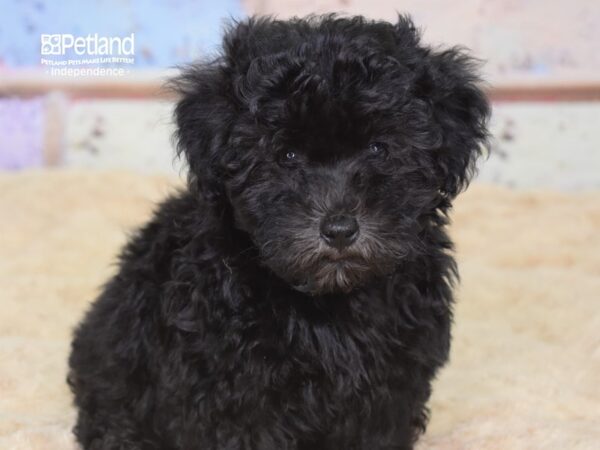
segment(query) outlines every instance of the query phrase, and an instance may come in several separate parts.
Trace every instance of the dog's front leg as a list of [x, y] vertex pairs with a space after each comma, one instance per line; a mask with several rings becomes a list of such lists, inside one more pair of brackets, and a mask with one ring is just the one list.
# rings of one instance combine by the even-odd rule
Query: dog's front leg
[[361, 431], [361, 450], [412, 450], [415, 442], [424, 429], [427, 419], [427, 413], [423, 399], [428, 397], [428, 393], [414, 386], [410, 389], [390, 392], [390, 395], [375, 402], [371, 416], [364, 426]]

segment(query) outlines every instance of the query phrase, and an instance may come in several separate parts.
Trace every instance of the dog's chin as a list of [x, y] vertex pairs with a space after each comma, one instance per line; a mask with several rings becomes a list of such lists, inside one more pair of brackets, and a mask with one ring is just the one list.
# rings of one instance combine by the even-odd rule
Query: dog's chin
[[338, 259], [336, 260], [325, 259], [302, 270], [295, 269], [292, 273], [282, 273], [281, 268], [275, 269], [276, 273], [294, 289], [303, 293], [313, 296], [340, 293], [349, 293], [358, 288], [366, 284], [373, 275], [370, 270], [369, 265], [364, 261], [348, 259]]
[[[294, 289], [312, 296], [349, 293], [353, 291], [364, 287], [375, 279], [387, 275], [393, 271], [397, 265], [398, 261], [406, 255], [399, 243], [392, 241], [387, 241], [384, 247], [374, 240], [364, 240], [341, 250], [335, 249], [324, 244], [320, 241], [306, 240], [302, 244], [294, 243], [287, 247], [280, 246], [273, 251], [262, 255], [262, 263], [287, 284]], [[262, 249], [269, 248], [265, 245], [261, 245]]]

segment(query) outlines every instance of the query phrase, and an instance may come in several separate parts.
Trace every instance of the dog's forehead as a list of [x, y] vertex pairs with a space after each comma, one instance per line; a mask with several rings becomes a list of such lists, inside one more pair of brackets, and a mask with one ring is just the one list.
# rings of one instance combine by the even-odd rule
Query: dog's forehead
[[255, 122], [278, 141], [274, 147], [285, 146], [305, 151], [314, 150], [321, 154], [325, 151], [337, 153], [363, 147], [394, 119], [402, 107], [405, 88], [410, 81], [401, 62], [379, 47], [342, 39], [326, 40], [318, 36], [311, 41], [299, 43], [284, 51], [260, 56], [252, 61], [241, 83], [241, 91]]
[[354, 114], [360, 114], [361, 108], [365, 110], [383, 108], [398, 86], [404, 84], [405, 71], [399, 61], [383, 53], [358, 52], [350, 48], [343, 47], [333, 51], [316, 50], [312, 52], [304, 47], [299, 50], [254, 59], [246, 76], [244, 89], [252, 96], [263, 101], [283, 101], [290, 107], [302, 108], [310, 110], [319, 107], [318, 111], [323, 111], [322, 105], [347, 111], [353, 109]]
[[369, 140], [374, 128], [373, 119], [367, 115], [360, 114], [349, 105], [341, 105], [321, 104], [308, 109], [298, 114], [291, 114], [283, 120], [280, 136], [285, 143], [305, 152], [317, 152], [321, 154], [325, 152], [349, 152], [354, 148], [363, 146], [365, 142]]
[[397, 113], [398, 107], [390, 101], [393, 93], [385, 82], [379, 83], [367, 74], [349, 74], [350, 68], [344, 72], [330, 73], [310, 61], [297, 73], [291, 73], [287, 76], [281, 77], [279, 86], [262, 89], [254, 113], [259, 123], [265, 124], [274, 131], [277, 138], [302, 148], [349, 148], [362, 145]]

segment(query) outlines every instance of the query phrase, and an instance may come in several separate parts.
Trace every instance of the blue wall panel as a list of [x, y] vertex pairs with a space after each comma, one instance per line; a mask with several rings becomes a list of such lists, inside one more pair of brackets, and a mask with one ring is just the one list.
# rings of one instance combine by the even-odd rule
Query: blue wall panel
[[101, 36], [125, 36], [135, 33], [135, 68], [163, 68], [186, 62], [215, 50], [219, 43], [223, 24], [228, 18], [240, 18], [243, 14], [239, 0], [166, 0], [154, 1], [132, 0], [100, 0], [88, 1], [66, 0], [0, 0], [0, 67], [34, 67], [40, 65], [40, 34], [69, 34], [84, 36], [97, 33]]

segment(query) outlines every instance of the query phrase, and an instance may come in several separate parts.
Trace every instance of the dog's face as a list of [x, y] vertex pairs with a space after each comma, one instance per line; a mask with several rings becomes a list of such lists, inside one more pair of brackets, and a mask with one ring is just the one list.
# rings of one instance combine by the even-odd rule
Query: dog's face
[[434, 53], [420, 46], [413, 24], [402, 17], [397, 25], [328, 17], [317, 19], [282, 22], [264, 19], [237, 25], [226, 36], [224, 57], [214, 64], [193, 67], [177, 81], [183, 97], [176, 110], [179, 143], [190, 164], [192, 179], [206, 198], [232, 210], [236, 226], [249, 235], [265, 265], [296, 289], [314, 294], [351, 290], [395, 269], [399, 261], [427, 251], [424, 230], [442, 223], [438, 218], [467, 181], [486, 134], [487, 102], [477, 87], [469, 59], [458, 51]]

